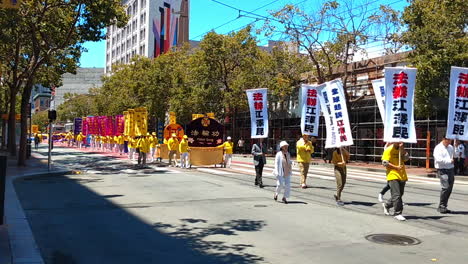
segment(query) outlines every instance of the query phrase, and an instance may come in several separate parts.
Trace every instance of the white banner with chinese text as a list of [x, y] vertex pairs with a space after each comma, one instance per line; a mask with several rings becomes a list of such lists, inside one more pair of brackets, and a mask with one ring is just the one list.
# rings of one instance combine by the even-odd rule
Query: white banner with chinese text
[[254, 89], [246, 90], [250, 110], [251, 120], [251, 138], [268, 138], [268, 131], [269, 127], [268, 122], [268, 115], [267, 92], [267, 88], [261, 88], [259, 89]]
[[320, 111], [320, 104], [318, 99], [317, 86], [308, 85], [303, 83], [301, 86], [300, 100], [301, 104], [301, 128], [302, 134], [305, 134], [314, 136], [318, 136], [319, 123]]
[[447, 126], [446, 137], [450, 139], [456, 139], [465, 141], [468, 140], [468, 68], [455, 67], [451, 66], [450, 83], [450, 94], [448, 114], [448, 122]]
[[415, 143], [417, 142], [414, 119], [414, 91], [416, 80], [417, 69], [413, 68], [399, 67], [389, 67], [385, 69], [385, 105], [384, 142], [394, 142]]
[[353, 145], [353, 141], [347, 109], [345, 96], [341, 80], [334, 80], [317, 86], [318, 94], [322, 111], [324, 115], [327, 131], [325, 148], [330, 148], [348, 146]]
[[385, 124], [385, 80], [386, 79], [382, 78], [380, 79], [372, 80], [372, 84], [375, 96], [379, 110], [383, 123]]

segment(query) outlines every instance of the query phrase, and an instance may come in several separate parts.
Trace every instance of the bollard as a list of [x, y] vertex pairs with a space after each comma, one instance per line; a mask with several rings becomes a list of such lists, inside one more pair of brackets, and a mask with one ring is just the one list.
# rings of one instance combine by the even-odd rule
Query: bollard
[[4, 210], [5, 192], [6, 172], [7, 162], [7, 156], [0, 156], [0, 225], [3, 225], [4, 223]]

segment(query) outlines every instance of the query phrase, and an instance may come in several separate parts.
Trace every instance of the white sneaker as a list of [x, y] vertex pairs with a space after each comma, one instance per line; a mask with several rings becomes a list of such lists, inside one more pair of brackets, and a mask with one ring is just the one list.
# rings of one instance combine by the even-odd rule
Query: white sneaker
[[403, 215], [399, 214], [401, 215], [397, 215], [393, 217], [399, 221], [406, 221], [406, 219]]
[[381, 204], [382, 203], [384, 202], [383, 197], [383, 196], [380, 192], [378, 196], [378, 200]]
[[388, 212], [388, 208], [387, 208], [385, 203], [382, 203], [382, 204], [384, 211], [385, 216], [386, 215], [390, 215], [389, 210]]

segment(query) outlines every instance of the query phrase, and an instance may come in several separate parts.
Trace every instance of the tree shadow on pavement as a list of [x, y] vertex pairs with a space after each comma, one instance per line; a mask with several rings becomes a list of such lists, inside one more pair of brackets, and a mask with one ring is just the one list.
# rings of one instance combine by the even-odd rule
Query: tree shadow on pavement
[[119, 195], [104, 196], [93, 191], [76, 180], [70, 180], [64, 174], [61, 179], [56, 177], [46, 185], [41, 183], [45, 177], [31, 177], [27, 180], [19, 179], [15, 181], [14, 185], [29, 222], [35, 238], [46, 264], [95, 264], [99, 263], [126, 264], [131, 263], [140, 264], [165, 263], [178, 264], [195, 263], [199, 264], [238, 263], [242, 264], [263, 262], [264, 258], [249, 252], [255, 246], [247, 243], [232, 243], [226, 242], [227, 237], [238, 236], [245, 232], [258, 232], [265, 226], [265, 222], [247, 219], [235, 219], [219, 223], [212, 223], [205, 219], [185, 218], [176, 223], [148, 223], [148, 220], [158, 218], [157, 214], [146, 216], [144, 221], [141, 216], [131, 213], [136, 210], [149, 210], [151, 206], [138, 207], [138, 203], [132, 207], [119, 205], [105, 198], [115, 197]]

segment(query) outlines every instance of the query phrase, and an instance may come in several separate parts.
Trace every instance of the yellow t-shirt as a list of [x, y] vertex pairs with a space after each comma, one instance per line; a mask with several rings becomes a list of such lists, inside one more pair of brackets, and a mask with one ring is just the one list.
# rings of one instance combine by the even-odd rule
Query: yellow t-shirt
[[128, 140], [128, 147], [131, 148], [136, 148], [136, 140], [133, 138], [129, 137]]
[[314, 153], [314, 148], [311, 141], [308, 141], [307, 143], [302, 139], [298, 140], [296, 145], [297, 153], [297, 158], [296, 156], [297, 162], [307, 163], [310, 163], [311, 159], [311, 154]]
[[179, 145], [179, 152], [182, 153], [188, 152], [188, 141], [184, 139], [183, 138]]
[[[340, 154], [335, 150], [332, 155], [332, 159], [331, 161], [335, 166], [342, 167], [346, 167], [346, 164], [342, 164], [340, 165], [336, 163], [341, 162], [343, 162], [342, 155]], [[349, 161], [350, 157], [349, 152], [344, 149], [342, 149], [342, 152], [344, 160], [347, 163]]]
[[218, 146], [218, 148], [222, 148], [224, 149], [224, 153], [227, 154], [233, 154], [234, 143], [232, 142], [227, 141], [222, 144], [223, 145]]
[[167, 142], [168, 149], [169, 151], [173, 150], [177, 151], [179, 147], [179, 144], [178, 139], [170, 138]]
[[153, 136], [151, 136], [150, 141], [150, 148], [156, 148], [156, 146], [158, 142], [158, 141], [157, 137]]
[[[400, 171], [397, 170], [389, 167], [387, 167], [387, 181], [394, 180], [406, 181], [408, 180], [404, 163], [404, 153], [401, 153], [401, 158], [400, 156], [401, 164], [404, 168]], [[396, 166], [398, 166], [399, 162], [399, 150], [395, 149], [394, 149], [393, 145], [392, 145], [385, 150], [382, 156], [382, 161], [387, 161], [392, 164]]]
[[143, 137], [139, 139], [137, 145], [137, 149], [138, 147], [140, 151], [144, 153], [148, 153], [150, 149], [148, 140], [145, 138]]

